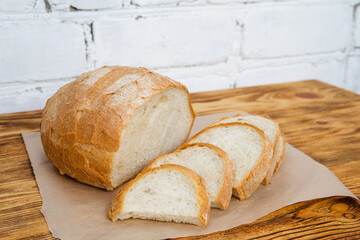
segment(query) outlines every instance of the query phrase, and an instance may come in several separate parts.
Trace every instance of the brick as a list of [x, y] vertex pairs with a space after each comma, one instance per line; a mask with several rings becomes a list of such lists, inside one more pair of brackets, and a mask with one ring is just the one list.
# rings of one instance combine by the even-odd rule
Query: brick
[[50, 6], [51, 11], [69, 11], [70, 9], [69, 0], [47, 0]]
[[244, 32], [243, 54], [245, 58], [269, 58], [319, 53], [328, 52], [346, 49], [349, 39], [351, 31], [352, 9], [346, 5], [334, 4], [330, 6], [314, 6], [290, 8], [291, 7], [281, 7], [269, 8], [261, 10], [254, 10], [245, 21]]
[[344, 87], [345, 65], [345, 60], [330, 60], [332, 61], [315, 63], [307, 62], [284, 66], [275, 66], [251, 69], [246, 69], [241, 72], [238, 76], [238, 80], [236, 82], [236, 87], [240, 87], [260, 85], [295, 81], [308, 80], [314, 80], [314, 79], [336, 85], [340, 87]]
[[160, 6], [162, 5], [167, 6], [172, 5], [170, 6], [177, 5], [190, 5], [188, 4], [194, 5], [205, 4], [206, 2], [206, 0], [132, 0], [131, 3], [133, 5], [142, 7], [151, 6]]
[[346, 83], [347, 81], [346, 85], [347, 89], [356, 92], [360, 94], [360, 55], [356, 55], [358, 56], [353, 56], [349, 57], [348, 62], [347, 68]]
[[231, 52], [232, 46], [234, 42], [235, 22], [232, 17], [215, 15], [200, 16], [196, 15], [151, 17], [144, 17], [137, 19], [116, 19], [95, 21], [94, 26], [94, 32], [96, 49], [98, 62], [98, 66], [118, 64], [123, 65], [154, 67], [165, 67], [184, 66], [202, 64], [210, 64], [225, 61]]
[[184, 78], [179, 79], [179, 81], [187, 87], [190, 93], [209, 91], [219, 90], [233, 88], [234, 84], [231, 78], [227, 76], [211, 75], [209, 75], [211, 74], [200, 77]]
[[354, 31], [355, 45], [356, 47], [360, 47], [360, 4], [355, 7], [355, 16]]
[[7, 113], [37, 110], [43, 109], [46, 103], [47, 99], [51, 97], [59, 88], [74, 79], [66, 79], [68, 80], [52, 81], [45, 81], [25, 83], [0, 84], [0, 114]]
[[30, 12], [34, 7], [36, 0], [1, 0], [0, 3], [0, 12], [19, 12], [23, 13], [26, 12]]
[[0, 26], [0, 83], [16, 81], [38, 80], [62, 78], [76, 76], [87, 70], [84, 38], [82, 28], [80, 25], [62, 22], [40, 22], [27, 22], [7, 23]]
[[241, 3], [247, 3], [252, 2], [250, 3], [259, 2], [269, 2], [274, 0], [208, 0], [208, 3], [213, 4], [224, 4]]
[[160, 5], [177, 4], [183, 2], [188, 2], [189, 0], [188, 1], [180, 0], [133, 0], [130, 2], [134, 5], [141, 6], [145, 6]]
[[122, 6], [122, 0], [101, 0], [103, 1], [95, 0], [70, 0], [69, 4], [73, 7], [80, 10], [88, 10], [103, 9], [118, 8]]
[[159, 73], [169, 77], [174, 80], [178, 81], [182, 83], [187, 87], [190, 92], [199, 92], [217, 90], [232, 88], [235, 82], [231, 77], [230, 70], [227, 64], [218, 64], [220, 65], [210, 66], [189, 67], [177, 68], [173, 68], [159, 69], [153, 70]]

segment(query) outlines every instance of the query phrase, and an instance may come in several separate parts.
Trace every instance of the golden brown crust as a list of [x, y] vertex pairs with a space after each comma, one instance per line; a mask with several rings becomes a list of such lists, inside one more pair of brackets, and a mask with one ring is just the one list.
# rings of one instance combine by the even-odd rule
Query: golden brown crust
[[231, 199], [232, 191], [232, 187], [234, 183], [235, 179], [235, 168], [234, 163], [222, 149], [212, 144], [206, 143], [190, 143], [192, 144], [183, 145], [180, 147], [181, 149], [194, 146], [202, 146], [210, 148], [214, 150], [223, 161], [224, 163], [224, 176], [223, 183], [216, 200], [219, 205], [220, 209], [221, 209], [225, 210], [229, 205]]
[[[276, 124], [277, 130], [277, 131], [274, 144], [272, 146], [273, 152], [273, 156], [271, 160], [269, 169], [263, 181], [262, 182], [263, 185], [265, 185], [269, 184], [273, 175], [275, 167], [276, 167], [278, 159], [275, 159], [275, 154], [277, 145], [281, 134], [280, 129], [277, 123], [269, 116], [265, 114], [261, 115], [249, 115], [252, 116], [259, 116], [270, 120]], [[238, 114], [237, 114], [232, 117], [237, 117], [244, 116], [246, 115]], [[246, 121], [245, 119], [244, 121]]]
[[232, 186], [234, 182], [235, 178], [235, 170], [233, 161], [229, 159], [226, 153], [221, 149], [214, 145], [206, 143], [194, 143], [192, 144], [185, 144], [180, 147], [174, 152], [160, 156], [152, 161], [145, 167], [143, 171], [147, 171], [149, 169], [161, 159], [169, 155], [175, 154], [187, 148], [194, 147], [194, 146], [199, 147], [206, 147], [214, 150], [223, 161], [224, 163], [224, 176], [223, 183], [216, 200], [220, 208], [224, 210], [228, 207], [231, 198], [232, 190]]
[[[264, 143], [264, 148], [261, 156], [260, 159], [245, 178], [233, 189], [233, 194], [239, 198], [240, 200], [244, 200], [249, 197], [250, 197], [253, 192], [258, 188], [260, 184], [263, 180], [269, 168], [271, 160], [272, 160], [273, 153], [272, 148], [270, 141], [266, 138], [264, 134], [262, 134], [262, 136]], [[261, 131], [260, 129], [257, 130]]]
[[286, 148], [286, 140], [284, 134], [282, 133], [281, 135], [283, 143], [283, 147], [281, 155], [278, 160], [276, 164], [276, 166], [274, 170], [274, 172], [275, 174], [278, 170], [280, 166], [283, 159]]
[[226, 126], [238, 125], [247, 126], [254, 128], [261, 136], [263, 140], [264, 144], [263, 151], [259, 160], [249, 173], [237, 186], [233, 187], [233, 195], [237, 197], [241, 200], [243, 200], [250, 196], [258, 187], [263, 180], [269, 168], [272, 159], [273, 153], [272, 146], [270, 142], [266, 137], [263, 131], [257, 127], [248, 123], [242, 122], [232, 122], [230, 123], [223, 123], [215, 125], [210, 125], [195, 135], [184, 144], [188, 144], [191, 140], [196, 138], [196, 137], [209, 129], [221, 127]]
[[217, 203], [218, 203], [220, 208], [224, 210], [228, 207], [231, 198], [232, 192], [232, 186], [234, 182], [235, 178], [235, 169], [234, 164], [233, 162], [223, 150], [216, 146], [212, 144], [206, 143], [193, 143], [191, 144], [186, 144], [182, 145], [179, 149], [182, 149], [194, 146], [198, 146], [202, 147], [202, 146], [210, 148], [217, 152], [218, 156], [223, 160], [224, 164], [224, 176], [222, 187], [218, 195], [217, 199]]
[[[277, 143], [278, 145], [278, 140], [281, 133], [280, 134], [280, 129], [277, 123], [275, 121], [277, 128], [277, 133], [275, 139], [276, 139], [274, 145], [271, 144], [271, 141], [270, 143], [272, 150], [272, 156], [270, 161], [269, 168], [264, 179], [263, 178], [262, 184], [265, 185], [269, 184], [273, 174], [273, 169], [274, 169], [276, 165], [275, 152]], [[268, 119], [274, 122], [268, 115], [258, 115], [260, 116]], [[254, 116], [256, 116], [255, 114]]]
[[240, 113], [238, 113], [234, 115], [233, 114], [232, 119], [234, 117], [247, 116], [247, 115]]
[[[48, 100], [43, 112], [41, 127], [41, 139], [46, 154], [59, 170], [61, 174], [66, 174], [84, 183], [111, 190], [117, 186], [112, 186], [111, 175], [114, 157], [121, 143], [121, 137], [136, 111], [151, 98], [170, 87], [183, 89], [188, 93], [189, 104], [194, 120], [195, 115], [191, 106], [190, 97], [186, 87], [175, 81], [144, 68], [122, 67], [118, 66], [106, 67], [82, 74], [78, 79], [65, 85], [52, 97]], [[141, 77], [134, 80], [129, 78], [119, 82], [119, 78], [136, 75]], [[146, 88], [139, 84], [141, 81], [146, 81]]]
[[275, 159], [275, 155], [277, 146], [279, 141], [279, 138], [281, 134], [279, 127], [277, 132], [276, 139], [274, 146], [272, 146], [273, 154], [273, 156], [271, 160], [269, 169], [262, 183], [264, 185], [265, 185], [269, 184], [273, 175], [274, 171], [275, 168], [277, 163], [277, 159]]
[[220, 122], [224, 120], [229, 119], [229, 117], [222, 117], [220, 120], [211, 124], [210, 125], [214, 124], [218, 122]]
[[227, 155], [223, 150], [213, 145], [212, 146], [216, 147], [220, 157], [227, 163], [223, 165], [227, 168], [223, 171], [225, 171], [225, 175], [220, 193], [218, 195], [217, 201], [219, 204], [221, 209], [226, 210], [230, 202], [232, 194], [232, 187], [234, 183], [235, 179], [235, 167], [233, 162]]
[[224, 164], [224, 176], [223, 183], [216, 200], [219, 205], [220, 208], [224, 210], [229, 206], [230, 201], [232, 193], [232, 187], [234, 183], [235, 179], [235, 168], [234, 163], [222, 149], [212, 144], [206, 143], [190, 143], [192, 144], [187, 144], [183, 145], [178, 149], [182, 149], [194, 146], [206, 147], [210, 148], [215, 151], [222, 160], [223, 160]]
[[109, 216], [112, 221], [117, 221], [117, 215], [121, 213], [123, 207], [124, 199], [128, 190], [142, 178], [146, 175], [154, 172], [168, 169], [169, 170], [173, 170], [177, 171], [181, 173], [190, 179], [193, 183], [196, 189], [198, 205], [199, 205], [199, 212], [198, 217], [201, 225], [206, 226], [208, 221], [210, 210], [210, 201], [209, 201], [205, 183], [203, 179], [193, 171], [185, 167], [179, 165], [171, 164], [165, 164], [158, 167], [149, 169], [145, 169], [127, 184], [124, 188], [119, 191], [112, 201], [111, 205], [109, 209]]

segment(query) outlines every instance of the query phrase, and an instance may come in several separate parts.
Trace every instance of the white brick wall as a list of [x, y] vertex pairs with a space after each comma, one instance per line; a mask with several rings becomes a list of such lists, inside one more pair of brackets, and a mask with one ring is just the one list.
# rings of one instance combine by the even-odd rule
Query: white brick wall
[[179, 4], [189, 2], [195, 2], [192, 0], [132, 0], [131, 3], [137, 6], [155, 6], [168, 5]]
[[338, 79], [344, 78], [345, 72], [345, 60], [341, 61], [331, 59], [330, 61], [320, 62], [316, 63], [312, 62], [306, 62], [294, 64], [268, 67], [245, 70], [239, 74], [239, 76], [236, 82], [236, 86], [251, 86], [260, 84], [283, 83], [281, 82], [297, 81], [300, 79], [307, 80], [320, 79], [331, 84], [336, 84], [341, 87], [345, 87], [344, 83], [337, 83]]
[[78, 75], [87, 70], [86, 56], [83, 30], [81, 25], [70, 22], [65, 22], [53, 21], [49, 22], [37, 21], [25, 21], [17, 22], [12, 21], [8, 22], [3, 22], [0, 26], [0, 46], [1, 50], [0, 59], [0, 83], [34, 80], [44, 80], [69, 77]]
[[74, 79], [59, 79], [61, 80], [51, 81], [27, 82], [12, 83], [8, 83], [4, 84], [0, 88], [0, 100], [1, 104], [0, 107], [1, 113], [16, 112], [27, 111], [29, 110], [40, 109], [41, 106], [44, 106], [48, 98], [50, 98], [59, 88]]
[[196, 92], [207, 91], [232, 88], [234, 85], [234, 81], [231, 75], [232, 72], [228, 65], [230, 64], [222, 63], [221, 64], [211, 65], [213, 66], [203, 65], [205, 66], [170, 68], [160, 69], [156, 69], [156, 71], [169, 77], [173, 79], [177, 79], [187, 86], [190, 92]]
[[244, 24], [244, 33], [243, 54], [244, 58], [271, 58], [309, 54], [313, 54], [336, 51], [344, 51], [348, 46], [351, 31], [352, 9], [348, 6], [313, 6], [309, 6], [296, 8], [290, 7], [279, 7], [275, 9], [264, 9], [252, 12]]
[[77, 9], [78, 10], [86, 10], [101, 9], [105, 9], [118, 8], [122, 6], [122, 1], [120, 0], [100, 0], [102, 1], [96, 0], [70, 0], [69, 3], [70, 6]]
[[354, 26], [354, 36], [355, 46], [360, 48], [360, 4], [359, 4], [355, 7], [354, 14], [355, 21]]
[[188, 14], [167, 16], [125, 19], [102, 19], [94, 22], [94, 31], [97, 59], [97, 66], [120, 64], [118, 65], [144, 66], [152, 68], [212, 64], [225, 61], [230, 54], [234, 40], [235, 26], [235, 22], [234, 18], [223, 15], [217, 16], [205, 14], [200, 15]]
[[83, 72], [105, 65], [120, 65], [145, 66], [184, 83], [193, 92], [311, 79], [317, 79], [360, 93], [360, 0], [354, 0], [169, 0], [45, 0], [1, 0], [0, 5], [0, 113], [23, 111], [41, 109], [48, 98], [61, 86], [74, 79]]
[[0, 3], [0, 12], [5, 12], [14, 13], [18, 12], [23, 13], [29, 12], [34, 9], [33, 8], [36, 2], [36, 0], [1, 0]]
[[348, 62], [347, 74], [346, 79], [347, 88], [357, 92], [359, 93], [360, 91], [360, 69], [359, 71], [360, 65], [360, 53], [358, 53], [357, 56], [353, 56], [349, 57]]

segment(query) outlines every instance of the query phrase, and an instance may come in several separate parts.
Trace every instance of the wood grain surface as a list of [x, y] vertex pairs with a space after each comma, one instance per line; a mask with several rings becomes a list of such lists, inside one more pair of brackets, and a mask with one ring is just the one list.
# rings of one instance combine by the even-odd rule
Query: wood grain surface
[[[191, 94], [193, 105], [197, 115], [241, 110], [258, 114], [266, 114], [279, 122], [288, 142], [327, 167], [358, 197], [360, 197], [360, 95], [317, 81], [303, 81], [297, 82]], [[0, 115], [0, 239], [48, 239], [52, 238], [41, 212], [41, 199], [28, 157], [20, 134], [24, 132], [38, 131], [41, 117], [41, 111], [32, 111], [20, 113]], [[276, 238], [285, 239], [313, 239], [317, 238], [332, 239], [360, 239], [360, 201], [347, 197], [329, 197], [295, 204], [276, 211], [250, 224], [242, 225], [230, 230], [186, 239], [272, 239]]]
[[302, 202], [289, 206], [283, 208], [267, 215], [250, 224], [245, 224], [226, 231], [218, 232], [203, 236], [198, 236], [187, 238], [177, 238], [190, 240], [201, 239], [213, 240], [220, 239], [285, 239], [307, 239], [305, 238], [342, 239], [359, 238], [360, 210], [360, 205], [358, 201], [350, 197], [331, 197]]

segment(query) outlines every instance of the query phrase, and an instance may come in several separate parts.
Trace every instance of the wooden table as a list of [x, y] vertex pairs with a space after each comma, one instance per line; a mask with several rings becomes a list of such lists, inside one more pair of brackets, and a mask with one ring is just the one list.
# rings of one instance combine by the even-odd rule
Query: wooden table
[[[227, 112], [241, 110], [256, 114], [266, 114], [279, 122], [288, 142], [327, 167], [358, 197], [360, 197], [360, 95], [317, 81], [303, 81], [297, 82], [210, 92], [196, 93], [191, 95], [195, 111], [199, 115], [221, 112]], [[20, 133], [38, 131], [41, 117], [41, 110], [21, 113], [0, 115], [0, 239], [48, 239], [53, 238], [40, 211], [41, 205], [41, 198]], [[278, 210], [250, 224], [242, 225], [229, 230], [190, 239], [244, 239], [253, 238], [260, 239], [283, 238], [316, 238], [321, 237], [328, 239], [347, 238], [351, 239], [360, 238], [360, 201], [349, 197], [332, 197], [298, 203]]]

